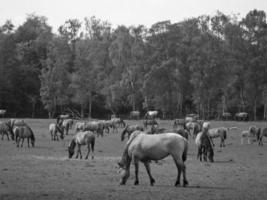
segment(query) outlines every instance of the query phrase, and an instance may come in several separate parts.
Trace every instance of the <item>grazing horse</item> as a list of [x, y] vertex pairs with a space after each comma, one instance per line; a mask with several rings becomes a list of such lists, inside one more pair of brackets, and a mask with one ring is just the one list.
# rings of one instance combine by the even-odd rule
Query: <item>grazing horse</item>
[[119, 118], [113, 118], [110, 120], [113, 124], [113, 128], [114, 126], [116, 130], [118, 125], [119, 128], [120, 127], [124, 128], [126, 124], [125, 123], [123, 119]]
[[195, 142], [198, 148], [197, 160], [199, 158], [202, 163], [202, 155], [203, 153], [204, 161], [207, 162], [207, 157], [209, 158], [210, 162], [214, 162], [214, 153], [212, 143], [208, 135], [208, 129], [203, 129], [202, 132], [198, 133], [195, 139]]
[[138, 111], [131, 111], [130, 114], [130, 119], [139, 119], [140, 117], [140, 112]]
[[[247, 137], [247, 143], [249, 144], [253, 143], [253, 140], [260, 137], [258, 137], [258, 136], [261, 131], [259, 127], [258, 129], [256, 126], [250, 126], [248, 130], [245, 130], [241, 132], [241, 145], [245, 142], [243, 142], [245, 137], [246, 139]], [[252, 139], [252, 143], [251, 141]]]
[[49, 126], [49, 131], [51, 135], [51, 140], [57, 140], [57, 141], [59, 140], [57, 132], [61, 133], [60, 134], [60, 137], [63, 141], [64, 137], [64, 130], [62, 130], [59, 126], [54, 123], [51, 123]]
[[158, 126], [158, 124], [156, 120], [155, 119], [151, 119], [151, 120], [148, 119], [143, 122], [144, 124], [144, 128], [146, 129], [148, 125], [155, 126], [155, 125]]
[[235, 116], [235, 120], [240, 121], [247, 121], [249, 117], [248, 114], [249, 113], [243, 112], [238, 112], [240, 113], [236, 113]]
[[147, 113], [145, 115], [145, 119], [155, 119], [157, 117], [158, 113], [158, 111], [147, 111]]
[[68, 147], [69, 157], [70, 159], [73, 156], [76, 144], [78, 145], [77, 153], [76, 156], [76, 160], [78, 157], [80, 153], [80, 159], [82, 159], [81, 146], [83, 145], [87, 145], [87, 150], [88, 148], [87, 154], [85, 158], [85, 159], [89, 159], [88, 158], [90, 151], [90, 147], [92, 151], [92, 157], [90, 158], [94, 159], [94, 153], [95, 137], [94, 133], [90, 131], [85, 131], [83, 132], [78, 132], [73, 138], [70, 143]]
[[3, 141], [4, 135], [6, 135], [8, 140], [9, 140], [9, 133], [10, 135], [12, 140], [14, 140], [14, 134], [11, 123], [9, 122], [11, 121], [8, 121], [4, 122], [0, 121], [0, 134], [2, 134], [2, 138], [1, 138]]
[[144, 130], [143, 126], [139, 125], [126, 125], [126, 126], [123, 130], [121, 134], [121, 141], [123, 141], [126, 133], [128, 133], [128, 139], [129, 139], [131, 134], [135, 131], [137, 130], [141, 131], [145, 131]]
[[65, 132], [66, 135], [68, 135], [69, 130], [72, 128], [73, 124], [73, 119], [64, 119], [62, 123], [62, 127], [64, 132]]
[[227, 112], [222, 113], [222, 117], [221, 115], [222, 120], [227, 120], [231, 119], [232, 116], [231, 113]]
[[30, 147], [29, 143], [29, 139], [31, 139], [31, 144], [33, 148], [35, 145], [35, 138], [34, 134], [32, 130], [28, 125], [23, 125], [25, 126], [15, 126], [14, 128], [15, 140], [17, 144], [17, 147], [19, 147], [20, 142], [22, 139], [21, 146], [22, 147], [23, 147], [24, 139], [27, 138], [28, 146], [29, 147]]
[[267, 137], [267, 128], [264, 128], [258, 132], [257, 137], [257, 138], [259, 142], [259, 144], [258, 142], [259, 146], [263, 146], [263, 138], [264, 136]]
[[130, 171], [131, 161], [133, 160], [135, 167], [135, 180], [134, 184], [137, 185], [139, 184], [138, 172], [139, 170], [139, 161], [143, 162], [145, 166], [150, 179], [151, 186], [154, 186], [155, 181], [151, 174], [150, 167], [150, 161], [153, 160], [155, 161], [163, 159], [169, 155], [171, 155], [174, 161], [177, 168], [178, 173], [175, 185], [176, 186], [180, 185], [180, 177], [183, 173], [183, 186], [189, 185], [186, 177], [186, 167], [184, 162], [186, 161], [188, 147], [188, 143], [186, 139], [179, 135], [175, 133], [169, 133], [153, 135], [150, 135], [140, 131], [136, 131], [132, 133], [126, 145], [121, 159], [118, 164], [121, 169], [121, 179], [120, 184], [122, 185], [126, 184], [126, 182], [130, 175]]

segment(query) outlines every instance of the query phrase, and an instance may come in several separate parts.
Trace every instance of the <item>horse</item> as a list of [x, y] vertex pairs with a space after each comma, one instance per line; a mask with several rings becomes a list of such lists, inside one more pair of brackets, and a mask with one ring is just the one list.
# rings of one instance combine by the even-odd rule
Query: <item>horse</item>
[[213, 140], [211, 139], [219, 137], [221, 139], [220, 146], [221, 147], [225, 147], [225, 141], [227, 137], [227, 131], [230, 129], [223, 127], [219, 127], [221, 128], [214, 128], [209, 130], [208, 133], [209, 136], [211, 140], [213, 147], [214, 145]]
[[141, 131], [145, 131], [144, 130], [143, 126], [139, 125], [126, 125], [126, 126], [123, 130], [121, 134], [121, 141], [123, 141], [126, 133], [128, 133], [128, 139], [129, 139], [131, 134], [135, 131], [137, 130]]
[[159, 126], [158, 125], [158, 124], [156, 120], [155, 119], [151, 119], [151, 120], [148, 119], [143, 122], [145, 129], [146, 129], [148, 125], [154, 126], [155, 125]]
[[249, 117], [248, 114], [249, 113], [243, 112], [238, 112], [240, 113], [236, 113], [235, 116], [235, 120], [238, 121], [247, 121]]
[[87, 145], [87, 150], [88, 148], [87, 154], [85, 158], [85, 159], [89, 159], [88, 158], [90, 151], [90, 147], [92, 151], [92, 157], [90, 158], [94, 159], [94, 152], [95, 140], [95, 136], [93, 132], [89, 131], [85, 131], [81, 132], [78, 132], [73, 138], [70, 143], [68, 147], [69, 157], [70, 158], [72, 158], [77, 143], [78, 147], [76, 156], [76, 160], [80, 154], [80, 159], [82, 159], [81, 146], [83, 145]]
[[192, 133], [193, 138], [195, 138], [197, 134], [201, 131], [201, 126], [198, 122], [194, 121], [195, 122], [190, 122], [186, 123], [185, 128], [190, 134], [191, 135]]
[[0, 112], [0, 116], [3, 117], [4, 117], [4, 116], [6, 112], [6, 110], [1, 109]]
[[200, 133], [198, 133], [195, 139], [195, 142], [198, 148], [197, 159], [199, 158], [202, 163], [202, 153], [203, 155], [204, 161], [207, 162], [207, 157], [209, 158], [210, 162], [214, 162], [214, 155], [213, 146], [211, 141], [208, 135], [208, 129], [204, 128]]
[[175, 129], [180, 126], [181, 127], [185, 128], [185, 123], [186, 125], [185, 120], [186, 119], [181, 118], [183, 119], [174, 119], [173, 126], [174, 130]]
[[89, 121], [91, 122], [86, 122], [83, 128], [83, 131], [91, 131], [97, 134], [98, 137], [99, 135], [103, 137], [103, 124], [102, 126], [101, 122], [95, 121]]
[[120, 184], [125, 185], [127, 180], [130, 175], [130, 171], [131, 161], [133, 160], [135, 167], [135, 180], [134, 184], [137, 185], [139, 184], [138, 172], [139, 170], [139, 161], [143, 162], [150, 179], [150, 185], [153, 186], [156, 180], [152, 177], [150, 167], [150, 163], [153, 159], [155, 161], [163, 159], [169, 155], [171, 155], [174, 161], [177, 168], [178, 173], [175, 185], [176, 186], [180, 185], [180, 179], [181, 173], [183, 176], [183, 186], [185, 187], [188, 183], [186, 176], [186, 169], [185, 162], [187, 157], [188, 145], [188, 141], [181, 136], [175, 133], [170, 133], [151, 135], [145, 133], [141, 131], [136, 131], [132, 133], [126, 145], [121, 159], [118, 163], [119, 167], [121, 170], [121, 177]]
[[223, 112], [221, 117], [223, 121], [224, 120], [228, 120], [231, 119], [232, 116], [231, 113], [227, 112]]
[[12, 122], [8, 121], [4, 122], [0, 121], [0, 134], [2, 134], [2, 139], [1, 137], [2, 141], [4, 139], [4, 135], [6, 135], [8, 140], [9, 140], [9, 135], [10, 135], [12, 140], [14, 140], [14, 134], [11, 123]]
[[75, 124], [75, 128], [73, 129], [75, 129], [75, 133], [79, 132], [80, 131], [84, 130], [84, 129], [86, 122], [83, 122], [79, 121]]
[[119, 118], [113, 118], [110, 120], [114, 125], [115, 129], [117, 129], [117, 124], [118, 126], [119, 127], [120, 127], [124, 128], [126, 124], [125, 123], [123, 119]]
[[64, 119], [62, 123], [62, 126], [64, 133], [65, 131], [67, 136], [69, 131], [72, 127], [73, 125], [73, 119]]
[[263, 138], [264, 136], [267, 137], [267, 128], [263, 128], [262, 130], [258, 132], [257, 137], [259, 144], [258, 142], [259, 146], [263, 146]]
[[14, 128], [15, 140], [17, 144], [17, 147], [19, 147], [20, 142], [22, 139], [21, 147], [23, 147], [24, 139], [27, 138], [28, 146], [29, 147], [30, 147], [29, 143], [29, 139], [31, 139], [31, 144], [33, 148], [35, 145], [35, 138], [34, 134], [32, 130], [28, 125], [23, 125], [25, 126], [15, 126]]
[[146, 133], [151, 134], [162, 134], [170, 132], [176, 133], [182, 136], [187, 139], [188, 139], [189, 132], [186, 130], [182, 128], [169, 130], [164, 128], [158, 128], [154, 126], [152, 126], [150, 131]]
[[140, 117], [140, 111], [131, 111], [130, 114], [130, 119], [139, 119]]
[[51, 135], [51, 140], [56, 140], [58, 141], [59, 139], [57, 133], [58, 132], [60, 133], [60, 137], [63, 141], [64, 137], [64, 130], [61, 129], [57, 124], [53, 123], [52, 122], [49, 126], [49, 131]]
[[253, 144], [253, 139], [258, 138], [260, 137], [258, 136], [261, 131], [260, 128], [255, 127], [257, 126], [250, 126], [248, 130], [245, 130], [241, 132], [241, 145], [245, 142], [243, 142], [245, 137], [246, 139], [247, 137], [247, 143], [250, 144], [251, 144], [251, 140], [252, 138], [252, 142]]
[[157, 117], [158, 113], [158, 111], [147, 111], [147, 113], [145, 115], [145, 119], [155, 119]]

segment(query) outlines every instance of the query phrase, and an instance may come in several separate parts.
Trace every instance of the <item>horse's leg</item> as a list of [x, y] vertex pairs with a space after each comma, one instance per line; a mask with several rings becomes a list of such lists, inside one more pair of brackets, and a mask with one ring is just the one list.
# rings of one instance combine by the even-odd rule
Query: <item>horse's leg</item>
[[80, 155], [80, 159], [82, 159], [81, 146], [82, 145], [78, 144], [78, 147]]
[[145, 161], [147, 162], [144, 162], [145, 167], [150, 179], [150, 183], [152, 187], [153, 186], [155, 182], [155, 181], [151, 174], [151, 169], [150, 168], [149, 161]]
[[79, 153], [79, 144], [78, 144], [76, 156], [76, 159], [78, 159]]
[[87, 154], [85, 158], [85, 159], [89, 159], [88, 158], [90, 151], [90, 143], [87, 144], [87, 150], [88, 148]]
[[29, 138], [27, 138], [28, 148], [30, 147], [29, 142]]
[[23, 137], [22, 140], [21, 147], [23, 147], [24, 139]]
[[177, 168], [178, 173], [176, 183], [175, 181], [175, 186], [181, 185], [180, 184], [180, 178], [182, 172], [183, 174], [183, 185], [184, 187], [189, 184], [188, 183], [186, 176], [186, 167], [183, 161], [175, 156], [173, 156], [173, 159]]
[[132, 159], [134, 160], [135, 170], [135, 180], [134, 185], [138, 185], [139, 183], [138, 175], [139, 167], [139, 162], [137, 158]]
[[21, 138], [16, 138], [17, 146], [18, 147], [19, 147], [20, 139]]

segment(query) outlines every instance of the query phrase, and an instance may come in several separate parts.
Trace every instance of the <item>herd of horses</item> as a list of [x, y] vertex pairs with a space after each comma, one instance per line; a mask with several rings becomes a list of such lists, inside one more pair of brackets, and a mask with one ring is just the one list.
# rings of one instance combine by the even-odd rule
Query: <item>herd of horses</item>
[[[124, 148], [122, 156], [118, 164], [121, 177], [120, 184], [125, 185], [130, 175], [130, 168], [132, 161], [135, 167], [135, 185], [139, 184], [138, 174], [139, 170], [139, 162], [143, 162], [149, 177], [151, 186], [156, 182], [151, 174], [150, 165], [151, 161], [158, 161], [170, 155], [172, 157], [177, 169], [177, 174], [175, 186], [180, 185], [180, 177], [183, 176], [183, 186], [188, 185], [186, 174], [186, 167], [185, 162], [187, 158], [188, 142], [191, 136], [197, 146], [197, 158], [201, 161], [209, 162], [214, 162], [214, 138], [220, 138], [220, 147], [225, 147], [225, 141], [227, 138], [227, 131], [240, 128], [236, 127], [225, 127], [211, 128], [209, 122], [197, 119], [195, 116], [190, 116], [180, 119], [174, 119], [172, 129], [160, 128], [156, 119], [157, 113], [151, 112], [146, 115], [143, 125], [138, 124], [130, 125], [125, 123], [123, 119], [114, 117], [109, 120], [75, 121], [67, 116], [62, 116], [58, 117], [55, 123], [51, 123], [48, 128], [51, 135], [51, 140], [56, 141], [63, 140], [69, 133], [70, 129], [74, 129], [75, 135], [72, 137], [68, 146], [68, 157], [72, 158], [75, 153], [75, 149], [77, 145], [76, 158], [83, 158], [81, 150], [81, 146], [87, 146], [87, 153], [85, 157], [87, 160], [91, 151], [91, 158], [94, 159], [94, 150], [96, 137], [102, 136], [106, 133], [118, 133], [118, 127], [122, 129], [120, 136], [122, 142], [127, 135], [127, 141]], [[24, 120], [10, 119], [0, 123], [0, 134], [2, 134], [2, 141], [5, 135], [9, 141], [9, 136], [15, 141], [18, 147], [22, 147], [25, 138], [27, 139], [29, 148], [31, 141], [31, 146], [34, 147], [35, 137], [31, 128]], [[249, 129], [241, 132], [241, 145], [246, 137], [249, 144], [256, 139], [259, 145], [263, 146], [263, 136], [267, 137], [267, 128], [258, 128], [255, 126], [250, 126]]]

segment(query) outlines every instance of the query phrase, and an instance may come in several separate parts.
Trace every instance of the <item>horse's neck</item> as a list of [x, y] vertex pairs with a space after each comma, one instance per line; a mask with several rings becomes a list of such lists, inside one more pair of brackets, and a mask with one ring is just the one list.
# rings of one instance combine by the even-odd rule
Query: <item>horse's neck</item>
[[69, 146], [71, 149], [74, 149], [76, 145], [76, 143], [75, 138], [73, 138]]

